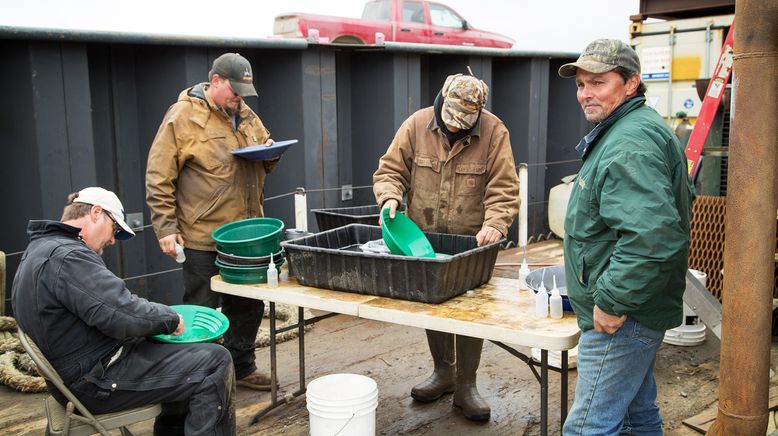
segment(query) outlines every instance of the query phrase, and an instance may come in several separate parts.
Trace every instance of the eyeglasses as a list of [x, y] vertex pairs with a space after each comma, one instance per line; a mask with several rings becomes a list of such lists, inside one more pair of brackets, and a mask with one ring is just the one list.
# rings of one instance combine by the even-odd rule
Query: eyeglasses
[[121, 227], [111, 214], [105, 211], [104, 210], [105, 215], [112, 221], [113, 227], [113, 231], [115, 236], [117, 235], [121, 232], [122, 228]]

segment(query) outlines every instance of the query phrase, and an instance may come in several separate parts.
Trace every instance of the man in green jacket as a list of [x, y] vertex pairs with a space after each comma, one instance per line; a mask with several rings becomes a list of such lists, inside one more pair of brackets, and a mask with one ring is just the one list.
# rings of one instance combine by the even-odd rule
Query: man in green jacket
[[639, 58], [633, 49], [621, 41], [601, 39], [589, 44], [576, 62], [563, 65], [559, 70], [559, 76], [576, 79], [578, 100], [587, 120], [597, 125], [575, 147], [584, 160], [569, 201], [565, 223], [564, 256], [568, 294], [582, 331], [579, 344], [578, 373], [574, 403], [564, 427], [564, 435], [620, 434], [662, 435], [662, 420], [656, 403], [655, 360], [665, 330], [681, 324], [689, 241], [691, 205], [694, 194], [688, 175], [683, 151], [673, 133], [656, 111], [645, 105], [645, 85], [641, 82]]

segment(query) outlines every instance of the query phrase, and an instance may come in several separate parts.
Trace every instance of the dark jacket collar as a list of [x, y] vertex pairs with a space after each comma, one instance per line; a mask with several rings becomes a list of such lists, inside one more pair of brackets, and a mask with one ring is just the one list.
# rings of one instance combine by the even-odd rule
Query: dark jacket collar
[[27, 232], [31, 241], [45, 237], [52, 236], [62, 236], [75, 239], [80, 239], [79, 235], [82, 228], [71, 226], [60, 221], [44, 220], [30, 220], [28, 224]]

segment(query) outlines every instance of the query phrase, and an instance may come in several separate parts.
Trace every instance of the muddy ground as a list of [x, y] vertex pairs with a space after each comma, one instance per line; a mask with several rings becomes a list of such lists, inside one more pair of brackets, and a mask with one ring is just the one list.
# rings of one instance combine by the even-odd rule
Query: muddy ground
[[[319, 376], [339, 372], [354, 372], [372, 377], [379, 386], [379, 403], [376, 412], [376, 428], [379, 435], [539, 435], [539, 386], [527, 365], [492, 343], [485, 343], [478, 380], [480, 392], [492, 406], [492, 418], [488, 423], [479, 424], [468, 421], [451, 405], [451, 394], [432, 404], [419, 404], [409, 397], [410, 388], [425, 378], [432, 367], [423, 330], [340, 315], [319, 322], [305, 335], [307, 382]], [[686, 435], [700, 434], [683, 425], [681, 421], [716, 405], [719, 379], [719, 343], [711, 334], [702, 346], [682, 347], [665, 344], [661, 347], [656, 367], [659, 394], [658, 399], [665, 422], [665, 434]], [[304, 398], [297, 398], [271, 412], [253, 427], [249, 425], [251, 417], [269, 401], [269, 393], [238, 388], [238, 433], [242, 435], [308, 435], [309, 421]], [[42, 435], [45, 421], [42, 405], [43, 394], [22, 394], [0, 385], [0, 401], [5, 407], [0, 413], [0, 434]], [[295, 339], [278, 345], [279, 374], [282, 397], [298, 388], [298, 341]], [[562, 250], [557, 240], [532, 245], [527, 257], [534, 266], [558, 261]], [[550, 373], [550, 434], [559, 434], [559, 375]], [[498, 267], [519, 261], [516, 249], [501, 252], [496, 275], [511, 276], [517, 271], [513, 266]], [[136, 435], [151, 434], [151, 421], [130, 427]], [[258, 361], [268, 369], [270, 353], [266, 347], [257, 350]], [[576, 373], [571, 370], [569, 396], [572, 401]], [[775, 362], [777, 348], [774, 344], [772, 355]]]

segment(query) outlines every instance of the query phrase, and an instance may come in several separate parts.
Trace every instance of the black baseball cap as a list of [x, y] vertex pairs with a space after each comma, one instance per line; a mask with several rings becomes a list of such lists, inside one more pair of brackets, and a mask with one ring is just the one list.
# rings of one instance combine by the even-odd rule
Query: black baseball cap
[[217, 74], [223, 78], [228, 79], [233, 90], [242, 97], [257, 96], [257, 93], [253, 85], [253, 76], [251, 66], [247, 59], [236, 53], [225, 53], [214, 60], [210, 75]]

